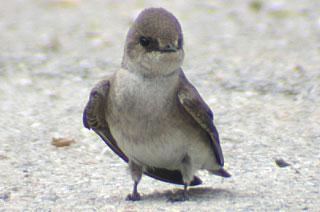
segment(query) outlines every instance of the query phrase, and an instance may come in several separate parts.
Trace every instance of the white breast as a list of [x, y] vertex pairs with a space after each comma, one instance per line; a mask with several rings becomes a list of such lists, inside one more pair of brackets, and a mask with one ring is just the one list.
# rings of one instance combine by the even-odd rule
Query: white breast
[[138, 118], [142, 116], [147, 119], [157, 119], [166, 115], [162, 113], [167, 113], [169, 112], [168, 108], [173, 106], [171, 105], [173, 104], [172, 100], [174, 97], [178, 79], [178, 73], [175, 74], [169, 77], [165, 77], [145, 78], [142, 76], [135, 73], [130, 72], [122, 68], [116, 75], [116, 80], [115, 78], [112, 100], [116, 106], [119, 112], [124, 113], [129, 119]]
[[108, 120], [111, 131], [119, 146], [125, 153], [128, 157], [141, 164], [146, 164], [150, 166], [171, 168], [175, 168], [180, 165], [182, 159], [190, 148], [189, 144], [193, 143], [195, 139], [202, 139], [203, 135], [191, 125], [187, 124], [179, 111], [175, 92], [178, 81], [179, 73], [166, 78], [157, 78], [147, 79], [123, 69], [116, 74], [116, 78], [112, 86], [115, 86], [111, 89], [108, 115]]

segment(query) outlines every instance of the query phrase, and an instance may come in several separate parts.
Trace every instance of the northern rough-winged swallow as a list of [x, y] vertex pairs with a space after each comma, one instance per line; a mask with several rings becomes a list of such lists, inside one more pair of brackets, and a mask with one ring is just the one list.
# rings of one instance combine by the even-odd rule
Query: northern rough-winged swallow
[[181, 67], [184, 58], [183, 37], [179, 22], [171, 13], [161, 8], [150, 8], [142, 11], [133, 24], [127, 35], [121, 68], [108, 79], [100, 82], [92, 89], [89, 101], [84, 111], [83, 121], [86, 128], [93, 129], [113, 151], [129, 164], [129, 168], [134, 184], [133, 193], [128, 195], [127, 200], [140, 200], [140, 196], [137, 190], [137, 186], [142, 176], [142, 173], [162, 181], [184, 185], [184, 191], [180, 197], [174, 200], [187, 200], [187, 187], [202, 184], [201, 180], [194, 175], [197, 170], [205, 169], [213, 174], [225, 177], [232, 176], [223, 168], [224, 164], [223, 154], [220, 145], [218, 133], [213, 123], [213, 115], [210, 109], [187, 79]]

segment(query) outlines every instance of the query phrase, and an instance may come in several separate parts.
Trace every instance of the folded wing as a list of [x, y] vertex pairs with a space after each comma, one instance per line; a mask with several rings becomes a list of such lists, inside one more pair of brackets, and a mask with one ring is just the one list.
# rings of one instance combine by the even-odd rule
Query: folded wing
[[[89, 129], [93, 129], [113, 151], [121, 158], [126, 162], [128, 162], [128, 158], [125, 154], [119, 147], [116, 141], [113, 137], [106, 119], [106, 110], [108, 103], [108, 96], [110, 88], [110, 80], [105, 80], [96, 84], [96, 86], [91, 90], [89, 101], [86, 106], [83, 115], [83, 122], [85, 127]], [[177, 184], [183, 185], [182, 175], [179, 171], [175, 170], [169, 170], [161, 168], [150, 167], [146, 167], [144, 173], [149, 176], [162, 181]], [[198, 177], [194, 176], [194, 178], [190, 185], [194, 186], [202, 184], [202, 181]]]
[[181, 70], [180, 75], [180, 84], [178, 92], [178, 97], [179, 101], [183, 107], [206, 132], [207, 132], [214, 155], [219, 165], [222, 166], [224, 165], [224, 160], [223, 155], [220, 144], [219, 137], [217, 130], [213, 122], [213, 113], [201, 97], [198, 92], [188, 81], [185, 76]]

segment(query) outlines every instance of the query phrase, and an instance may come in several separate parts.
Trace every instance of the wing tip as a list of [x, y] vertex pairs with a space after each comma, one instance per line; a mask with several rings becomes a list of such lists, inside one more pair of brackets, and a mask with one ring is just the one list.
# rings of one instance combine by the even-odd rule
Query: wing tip
[[199, 177], [195, 176], [194, 177], [191, 183], [190, 182], [190, 186], [197, 186], [202, 184], [202, 181]]
[[209, 172], [215, 175], [227, 178], [230, 178], [232, 175], [227, 171], [223, 168], [221, 168], [217, 170], [209, 170]]

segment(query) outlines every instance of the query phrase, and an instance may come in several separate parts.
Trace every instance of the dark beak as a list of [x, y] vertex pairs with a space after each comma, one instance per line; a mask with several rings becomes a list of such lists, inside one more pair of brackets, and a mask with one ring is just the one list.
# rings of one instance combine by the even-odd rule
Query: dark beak
[[174, 46], [168, 46], [170, 45], [166, 46], [165, 48], [160, 49], [160, 52], [177, 52], [177, 48]]

